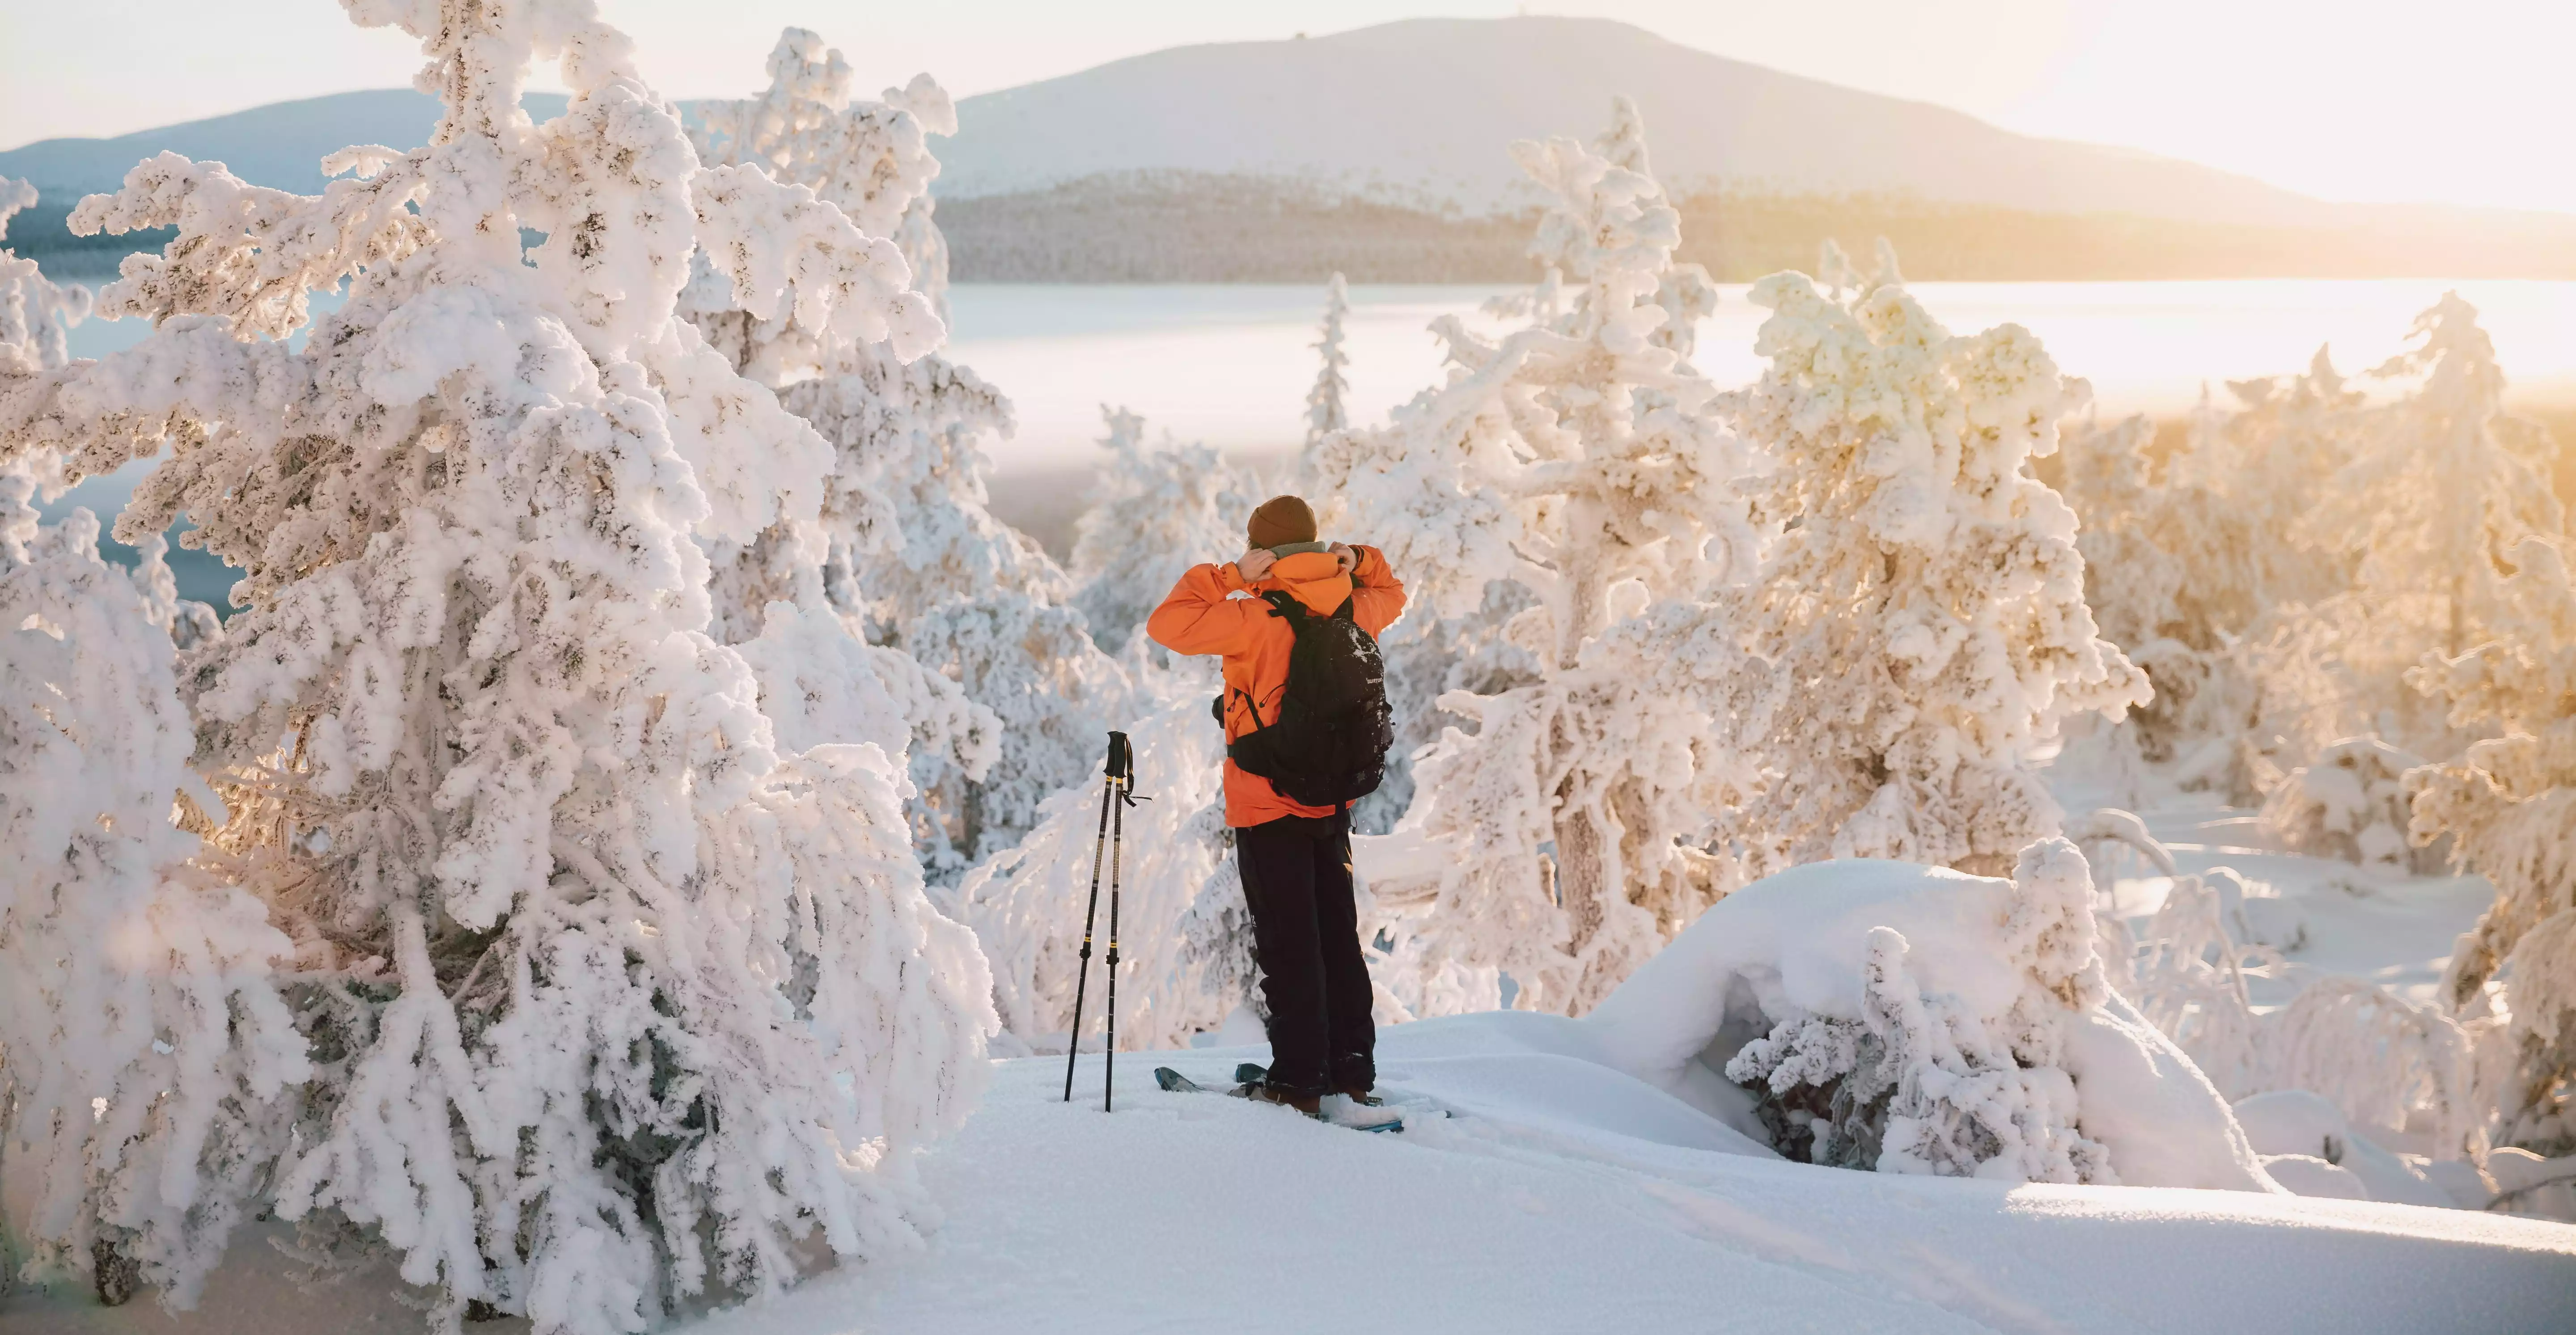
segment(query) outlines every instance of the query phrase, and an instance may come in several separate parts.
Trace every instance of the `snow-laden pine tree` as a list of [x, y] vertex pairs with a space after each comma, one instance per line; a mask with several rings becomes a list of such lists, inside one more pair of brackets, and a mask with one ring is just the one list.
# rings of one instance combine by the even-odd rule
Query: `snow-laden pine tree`
[[2554, 1156], [2576, 1152], [2576, 933], [2576, 589], [2560, 545], [2528, 536], [2504, 554], [2510, 574], [2499, 574], [2486, 620], [2498, 637], [2452, 658], [2432, 657], [2410, 680], [2447, 707], [2452, 726], [2488, 733], [2457, 760], [2410, 772], [2413, 836], [2423, 844], [2448, 836], [2456, 860], [2495, 884], [2497, 899], [2455, 949], [2443, 981], [2442, 1000], [2465, 1018], [2503, 1012], [2513, 1075], [2500, 1094], [2495, 1138]]
[[2527, 535], [2557, 536], [2565, 519], [2548, 481], [2557, 448], [2543, 427], [2503, 410], [2504, 375], [2473, 307], [2450, 292], [2416, 319], [2412, 333], [2418, 344], [2374, 372], [2385, 379], [2422, 377], [2414, 393], [2374, 415], [2357, 457], [2320, 486], [2320, 501], [2304, 527], [2310, 544], [2356, 560], [2353, 596], [2370, 605], [2370, 635], [2385, 644], [2405, 631], [2408, 642], [2388, 646], [2407, 655], [2402, 672], [2427, 648], [2454, 657], [2470, 649], [2512, 566], [2507, 554]]
[[[793, 311], [749, 307], [711, 277], [720, 263], [702, 271], [682, 301], [689, 318], [749, 376], [779, 388], [780, 402], [813, 425], [834, 452], [815, 523], [784, 523], [733, 550], [716, 548], [716, 614], [725, 638], [740, 641], [762, 631], [768, 601], [789, 600], [810, 612], [817, 596], [881, 653], [873, 660], [896, 696], [925, 706], [913, 714], [912, 820], [934, 875], [951, 879], [970, 861], [1012, 844], [1035, 820], [1038, 801], [1087, 773], [1104, 731], [1128, 714], [1129, 678], [1090, 641], [1066, 575], [1036, 544], [989, 513], [984, 442], [1011, 430], [1008, 400], [969, 370], [934, 354], [908, 359], [886, 343], [815, 326]], [[932, 217], [929, 185], [940, 169], [925, 136], [955, 132], [954, 106], [926, 75], [874, 102], [853, 97], [847, 63], [810, 31], [787, 29], [770, 60], [771, 86], [757, 98], [710, 106], [697, 141], [710, 160], [753, 164], [843, 207], [865, 232], [900, 241], [915, 290], [944, 310], [947, 250]], [[948, 718], [971, 726], [940, 730]]]
[[[1660, 269], [1652, 302], [1664, 309], [1667, 318], [1648, 337], [1686, 359], [1695, 351], [1697, 322], [1716, 310], [1718, 291], [1702, 265], [1668, 260]], [[1615, 167], [1649, 181], [1650, 193], [1640, 197], [1640, 204], [1669, 207], [1669, 200], [1650, 164], [1642, 116], [1629, 98], [1614, 96], [1612, 124], [1592, 145], [1593, 154]], [[1581, 286], [1589, 286], [1590, 270], [1600, 262], [1600, 237], [1583, 234], [1573, 213], [1553, 212], [1543, 215], [1540, 230], [1530, 252], [1546, 268]]]
[[[2355, 455], [2324, 482], [2308, 481], [2319, 497], [2296, 531], [2302, 542], [2350, 571], [2349, 584], [2317, 602], [2291, 646], [2302, 660], [2287, 665], [2310, 675], [2311, 747], [2363, 733], [2426, 756], [2452, 755], [2469, 739], [2453, 736], [2403, 679], [2428, 652], [2454, 658], [2512, 627], [2497, 624], [2513, 548], [2526, 536], [2558, 537], [2565, 517], [2549, 483], [2557, 447], [2543, 428], [2503, 410], [2505, 378], [2473, 308], [2452, 292], [2417, 317], [2412, 333], [2418, 344], [2373, 372], [2380, 379], [2418, 382], [2407, 396], [2366, 413]], [[2284, 765], [2307, 763], [2307, 753], [2293, 753]]]
[[1414, 763], [1414, 798], [1395, 837], [1436, 851], [1371, 884], [1393, 948], [1389, 987], [1416, 1012], [1497, 1005], [1499, 970], [1516, 980], [1518, 1005], [1579, 1014], [1730, 885], [1728, 866], [1702, 847], [1733, 771], [1710, 686], [1738, 657], [1723, 617], [1707, 600], [1750, 571], [1756, 539], [1735, 484], [1748, 465], [1712, 411], [1717, 392], [1673, 347], [1659, 294], [1674, 286], [1680, 221], [1654, 180], [1570, 139], [1514, 145], [1519, 164], [1552, 197], [1538, 235], [1563, 283], [1536, 323], [1489, 343], [1452, 318], [1434, 326], [1448, 343], [1449, 383], [1418, 396], [1383, 430], [1327, 436], [1316, 465], [1325, 489], [1341, 497], [1347, 535], [1379, 544], [1414, 594], [1407, 622], [1469, 622], [1490, 609], [1489, 584], [1507, 580], [1523, 592], [1504, 634], [1527, 653], [1540, 680], [1490, 696], [1444, 695], [1441, 708], [1478, 722], [1474, 734], [1452, 729]]
[[1994, 873], [2034, 840], [2055, 833], [2060, 812], [2032, 767], [2065, 718], [2089, 709], [2114, 717], [2149, 696], [2143, 676], [2099, 634], [2084, 600], [2085, 570], [2074, 513], [2028, 467], [2058, 448], [2058, 421], [2084, 399], [2083, 382], [2065, 379], [2036, 339], [2016, 324], [1954, 337], [1909, 295], [1883, 252], [1879, 274], [1845, 303], [1827, 298], [1803, 274], [1779, 273], [1756, 284], [1751, 299], [1770, 310], [1756, 345], [1771, 364], [1756, 384], [1727, 396], [1737, 430], [1773, 456], [1762, 509], [1788, 521], [1744, 605], [1748, 642], [1760, 662], [1729, 703], [1765, 773], [1761, 790], [1738, 815], [1738, 837], [1763, 869], [1830, 857], [1877, 856]]
[[[196, 540], [244, 571], [234, 623], [181, 663], [180, 688], [227, 815], [208, 842], [295, 944], [289, 995], [314, 1074], [274, 1133], [241, 1153], [279, 1216], [343, 1221], [392, 1251], [449, 1322], [477, 1302], [560, 1332], [635, 1331], [693, 1293], [772, 1291], [824, 1256], [880, 1255], [915, 1240], [914, 1150], [961, 1120], [981, 1075], [990, 986], [969, 934], [931, 909], [908, 845], [892, 760], [864, 744], [781, 755], [744, 657], [708, 637], [707, 567], [692, 532], [746, 535], [815, 506], [831, 451], [674, 314], [702, 238], [744, 306], [899, 344], [938, 333], [894, 249], [803, 188], [746, 167], [701, 167], [673, 110], [635, 76], [629, 43], [581, 0], [501, 0], [450, 8], [352, 0], [352, 17], [418, 37], [443, 114], [426, 148], [345, 150], [319, 197], [251, 187], [217, 166], [163, 154], [75, 213], [78, 229], [177, 226], [162, 254], [131, 257], [101, 307], [158, 327], [133, 349], [0, 385], [0, 452], [59, 446], [87, 473], [167, 450], [119, 525], [139, 537], [189, 513]], [[531, 60], [557, 56], [571, 105], [539, 126], [520, 107]], [[311, 292], [347, 282], [347, 299], [291, 349]]]
[[[276, 1118], [275, 1095], [308, 1073], [303, 1047], [268, 973], [288, 945], [253, 899], [189, 863], [200, 841], [172, 824], [180, 792], [197, 820], [222, 806], [186, 763], [191, 731], [172, 680], [173, 618], [192, 636], [205, 628], [176, 597], [155, 536], [132, 574], [103, 563], [96, 550], [97, 520], [84, 508], [44, 530], [31, 503], [39, 480], [63, 476], [53, 452], [0, 451], [0, 859], [11, 871], [0, 879], [0, 1266], [90, 1273], [101, 1298], [120, 1303], [146, 1280], [185, 1305], [255, 1191], [258, 1149]], [[24, 383], [68, 364], [64, 332], [90, 309], [90, 292], [48, 282], [31, 262], [0, 249], [0, 385]], [[0, 181], [0, 225], [36, 198], [22, 183]]]
[[1179, 445], [1168, 436], [1151, 448], [1145, 443], [1143, 418], [1130, 411], [1102, 406], [1106, 434], [1099, 443], [1109, 456], [1093, 483], [1075, 527], [1071, 573], [1081, 582], [1072, 602], [1088, 620], [1093, 637], [1103, 650], [1116, 655], [1127, 649], [1137, 630], [1193, 564], [1230, 558], [1243, 547], [1245, 521], [1261, 500], [1252, 477], [1203, 444]]
[[82, 508], [51, 529], [37, 528], [26, 475], [0, 475], [0, 852], [11, 872], [0, 880], [0, 1240], [11, 1261], [88, 1275], [104, 1300], [122, 1303], [141, 1281], [160, 1288], [172, 1306], [189, 1306], [235, 1222], [252, 1209], [285, 1117], [277, 1095], [311, 1073], [305, 1045], [269, 972], [290, 947], [255, 899], [191, 860], [200, 840], [173, 825], [173, 804], [183, 792], [195, 823], [224, 808], [186, 763], [192, 734], [173, 684], [171, 642], [137, 583], [96, 554], [97, 521]]
[[1313, 345], [1321, 362], [1317, 378], [1307, 397], [1306, 451], [1311, 455], [1327, 434], [1345, 429], [1350, 425], [1345, 404], [1348, 386], [1345, 370], [1350, 359], [1344, 349], [1344, 327], [1349, 308], [1346, 283], [1342, 273], [1335, 272], [1327, 285], [1325, 306], [1317, 342]]
[[[82, 284], [59, 285], [44, 276], [35, 262], [0, 249], [0, 358], [9, 358], [21, 374], [62, 365], [68, 360], [67, 331], [90, 314], [93, 294]], [[4, 242], [11, 217], [38, 202], [38, 193], [28, 182], [0, 177], [0, 240]]]
[[2367, 415], [2322, 348], [2303, 375], [2229, 382], [2233, 411], [2204, 400], [2189, 414], [2181, 446], [2158, 463], [2148, 459], [2153, 430], [2142, 418], [2071, 431], [2063, 451], [2066, 498], [2083, 522], [2077, 543], [2087, 558], [2087, 596], [2103, 632], [2149, 675], [2156, 694], [2130, 718], [2140, 751], [2187, 787], [2217, 787], [2240, 805], [2258, 803], [2288, 769], [2306, 762], [2319, 744], [2352, 731], [2342, 684], [2334, 674], [2317, 605], [2349, 587], [2351, 560], [2294, 540], [2320, 494], [2313, 479], [2332, 475], [2353, 459]]

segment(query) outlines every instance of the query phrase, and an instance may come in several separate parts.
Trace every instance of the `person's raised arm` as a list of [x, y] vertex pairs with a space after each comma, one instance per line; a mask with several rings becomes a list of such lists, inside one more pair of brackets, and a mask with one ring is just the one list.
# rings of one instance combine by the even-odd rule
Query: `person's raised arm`
[[1352, 597], [1354, 621], [1372, 636], [1379, 636], [1399, 618], [1406, 604], [1405, 589], [1380, 550], [1372, 546], [1358, 545], [1352, 547], [1356, 560], [1351, 572], [1355, 587]]
[[1200, 564], [1187, 570], [1147, 620], [1145, 630], [1151, 639], [1176, 653], [1191, 655], [1228, 653], [1242, 646], [1254, 615], [1268, 616], [1271, 609], [1266, 604], [1228, 598], [1229, 593], [1249, 587], [1237, 565]]

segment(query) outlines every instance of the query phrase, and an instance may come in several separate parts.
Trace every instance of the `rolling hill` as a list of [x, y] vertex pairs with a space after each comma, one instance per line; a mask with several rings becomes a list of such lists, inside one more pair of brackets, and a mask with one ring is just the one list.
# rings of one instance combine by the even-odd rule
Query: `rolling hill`
[[[959, 102], [961, 133], [942, 145], [941, 196], [962, 279], [1309, 280], [1339, 268], [1356, 278], [1489, 281], [1525, 278], [1519, 214], [1533, 202], [1505, 151], [1511, 139], [1598, 131], [1614, 94], [1632, 97], [1644, 112], [1658, 172], [1687, 204], [1691, 257], [1738, 278], [1805, 255], [1843, 219], [1847, 246], [1883, 233], [1930, 263], [1907, 265], [1916, 277], [2001, 278], [2332, 276], [2576, 277], [2576, 216], [2441, 207], [2331, 204], [2228, 172], [2131, 150], [2018, 135], [1942, 107], [1857, 91], [1690, 49], [1628, 24], [1592, 18], [1410, 19], [1317, 38], [1175, 47]], [[415, 147], [435, 124], [433, 100], [412, 90], [372, 90], [294, 101], [108, 139], [52, 139], [0, 153], [0, 175], [32, 179], [48, 198], [12, 227], [10, 244], [47, 262], [110, 267], [125, 243], [82, 242], [62, 232], [61, 214], [78, 194], [112, 188], [136, 160], [165, 149], [224, 162], [253, 182], [313, 192], [321, 156], [353, 142]], [[532, 114], [556, 115], [561, 96], [531, 94]]]
[[[960, 134], [943, 146], [943, 199], [1029, 192], [1104, 173], [1171, 172], [1290, 178], [1384, 197], [1458, 205], [1473, 213], [1518, 199], [1506, 145], [1511, 139], [1597, 131], [1615, 94], [1631, 96], [1645, 113], [1659, 170], [1680, 192], [1699, 182], [1755, 183], [1798, 192], [1905, 191], [1933, 199], [2062, 212], [2115, 212], [2243, 223], [2311, 222], [2326, 205], [2245, 177], [2133, 151], [2018, 136], [1945, 108], [1861, 92], [1690, 49], [1628, 24], [1596, 19], [1529, 17], [1490, 20], [1410, 19], [1318, 38], [1175, 47], [959, 102]], [[416, 147], [435, 124], [433, 99], [405, 88], [301, 99], [108, 139], [51, 139], [0, 153], [0, 172], [57, 192], [110, 189], [136, 160], [162, 150], [224, 161], [248, 181], [304, 191], [318, 189], [320, 157], [352, 142]], [[561, 95], [531, 95], [529, 109], [543, 118], [561, 110]]]

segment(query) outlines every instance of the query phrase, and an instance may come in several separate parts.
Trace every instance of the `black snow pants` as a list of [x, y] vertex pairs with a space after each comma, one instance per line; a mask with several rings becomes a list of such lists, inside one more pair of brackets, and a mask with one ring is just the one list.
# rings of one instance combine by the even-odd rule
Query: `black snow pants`
[[1374, 1087], [1372, 988], [1357, 936], [1348, 815], [1284, 818], [1235, 830], [1239, 868], [1253, 922], [1273, 1055], [1266, 1082], [1287, 1092], [1313, 1095]]

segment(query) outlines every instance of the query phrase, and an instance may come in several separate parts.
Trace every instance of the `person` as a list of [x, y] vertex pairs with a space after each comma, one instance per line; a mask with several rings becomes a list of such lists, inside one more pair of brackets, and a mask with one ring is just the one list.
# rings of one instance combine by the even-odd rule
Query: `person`
[[[1273, 1054], [1265, 1077], [1244, 1092], [1316, 1116], [1328, 1094], [1368, 1105], [1374, 1082], [1373, 991], [1358, 938], [1347, 805], [1320, 808], [1291, 800], [1229, 758], [1222, 772], [1226, 811], [1253, 926]], [[1200, 564], [1185, 572], [1145, 625], [1150, 638], [1178, 655], [1222, 655], [1223, 725], [1229, 743], [1258, 727], [1276, 724], [1296, 633], [1261, 594], [1284, 589], [1312, 612], [1329, 617], [1348, 602], [1350, 618], [1373, 638], [1395, 622], [1405, 606], [1405, 589], [1376, 547], [1317, 542], [1317, 521], [1306, 500], [1285, 494], [1261, 504], [1247, 522], [1248, 551], [1229, 565]]]

